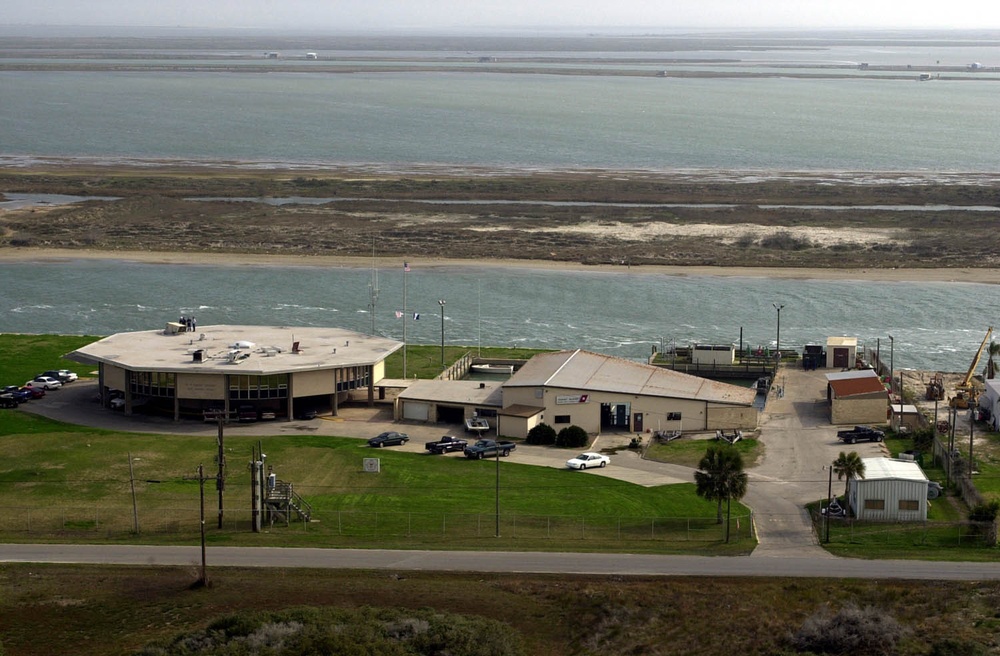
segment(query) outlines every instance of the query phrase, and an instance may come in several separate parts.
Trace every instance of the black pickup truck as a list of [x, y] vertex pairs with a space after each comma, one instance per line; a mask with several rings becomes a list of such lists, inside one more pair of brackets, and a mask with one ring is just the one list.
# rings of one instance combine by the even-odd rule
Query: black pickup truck
[[428, 442], [424, 445], [426, 450], [433, 454], [441, 454], [456, 451], [464, 451], [468, 444], [467, 440], [457, 438], [449, 435], [445, 435], [440, 440]]
[[837, 435], [838, 439], [848, 444], [853, 444], [860, 441], [883, 442], [885, 435], [883, 431], [867, 426], [856, 426], [852, 429], [838, 431]]
[[516, 444], [509, 441], [498, 441], [487, 439], [482, 439], [475, 442], [475, 444], [468, 446], [464, 449], [464, 454], [467, 458], [474, 459], [482, 459], [486, 457], [495, 457], [499, 452], [499, 455], [505, 457], [516, 448]]

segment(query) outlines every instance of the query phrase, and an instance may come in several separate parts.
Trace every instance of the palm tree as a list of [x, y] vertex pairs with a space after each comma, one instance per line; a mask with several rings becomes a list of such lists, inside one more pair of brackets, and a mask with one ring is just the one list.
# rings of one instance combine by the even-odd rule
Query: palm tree
[[986, 379], [995, 379], [997, 371], [996, 358], [1000, 353], [1000, 343], [993, 341], [991, 341], [988, 347], [988, 359], [986, 373]]
[[833, 471], [837, 473], [838, 481], [846, 477], [845, 492], [845, 503], [846, 505], [850, 479], [855, 477], [860, 478], [864, 478], [865, 474], [865, 464], [857, 452], [853, 451], [849, 453], [841, 452], [833, 464]]
[[707, 500], [717, 500], [717, 523], [722, 523], [722, 501], [727, 501], [726, 543], [729, 541], [729, 508], [732, 499], [741, 499], [747, 492], [748, 476], [743, 470], [742, 457], [738, 450], [731, 445], [711, 445], [699, 464], [699, 471], [695, 471], [696, 493]]

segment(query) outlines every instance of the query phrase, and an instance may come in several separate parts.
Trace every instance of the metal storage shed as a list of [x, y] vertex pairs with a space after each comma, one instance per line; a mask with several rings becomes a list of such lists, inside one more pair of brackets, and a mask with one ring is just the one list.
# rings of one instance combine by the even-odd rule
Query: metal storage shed
[[848, 505], [857, 519], [891, 521], [925, 521], [927, 517], [927, 500], [929, 480], [916, 462], [886, 458], [863, 458], [866, 476], [862, 479], [852, 478], [848, 485]]

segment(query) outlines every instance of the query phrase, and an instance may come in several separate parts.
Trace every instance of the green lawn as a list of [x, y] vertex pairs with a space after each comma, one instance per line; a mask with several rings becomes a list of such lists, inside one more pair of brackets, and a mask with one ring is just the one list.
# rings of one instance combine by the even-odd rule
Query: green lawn
[[75, 372], [82, 377], [90, 375], [94, 367], [84, 365], [62, 358], [66, 354], [101, 338], [90, 336], [7, 334], [0, 336], [0, 359], [2, 375], [0, 386], [11, 385], [21, 385], [43, 371], [58, 369], [68, 369]]
[[[693, 484], [647, 488], [599, 476], [518, 464], [515, 456], [500, 462], [499, 491], [503, 544], [495, 542], [498, 469], [494, 461], [471, 461], [457, 455], [438, 457], [384, 449], [373, 453], [361, 439], [303, 436], [260, 438], [232, 434], [225, 437], [227, 464], [224, 529], [212, 531], [212, 542], [231, 544], [324, 545], [551, 549], [645, 551], [745, 551], [752, 547], [745, 507], [735, 503], [733, 513], [744, 520], [732, 530], [734, 545], [722, 546], [722, 527], [715, 523], [716, 505], [695, 496]], [[200, 463], [214, 477], [215, 436], [145, 435], [78, 428], [17, 411], [7, 411], [0, 433], [0, 451], [5, 455], [0, 474], [0, 536], [7, 539], [191, 541], [197, 534], [199, 485], [193, 478]], [[267, 537], [248, 533], [250, 481], [247, 465], [259, 440], [278, 479], [290, 482], [312, 507], [314, 522], [275, 526]], [[135, 479], [135, 504], [142, 536], [134, 536], [129, 454]], [[209, 516], [217, 518], [217, 499], [213, 479], [206, 488]], [[363, 472], [363, 458], [378, 456], [381, 473]]]
[[[709, 446], [718, 443], [713, 439], [695, 439], [682, 437], [665, 444], [661, 444], [654, 441], [647, 448], [645, 457], [657, 461], [697, 468]], [[742, 439], [733, 446], [740, 452], [745, 467], [750, 468], [757, 460], [763, 456], [764, 445], [755, 439]]]

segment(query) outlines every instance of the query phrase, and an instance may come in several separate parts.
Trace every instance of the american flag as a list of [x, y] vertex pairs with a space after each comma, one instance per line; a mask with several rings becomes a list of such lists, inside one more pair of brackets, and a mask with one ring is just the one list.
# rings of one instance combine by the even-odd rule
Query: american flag
[[406, 272], [406, 273], [410, 272], [410, 268], [409, 264], [404, 262], [404, 272]]
[[396, 318], [401, 318], [403, 317], [403, 313], [404, 312], [396, 310], [395, 313]]

